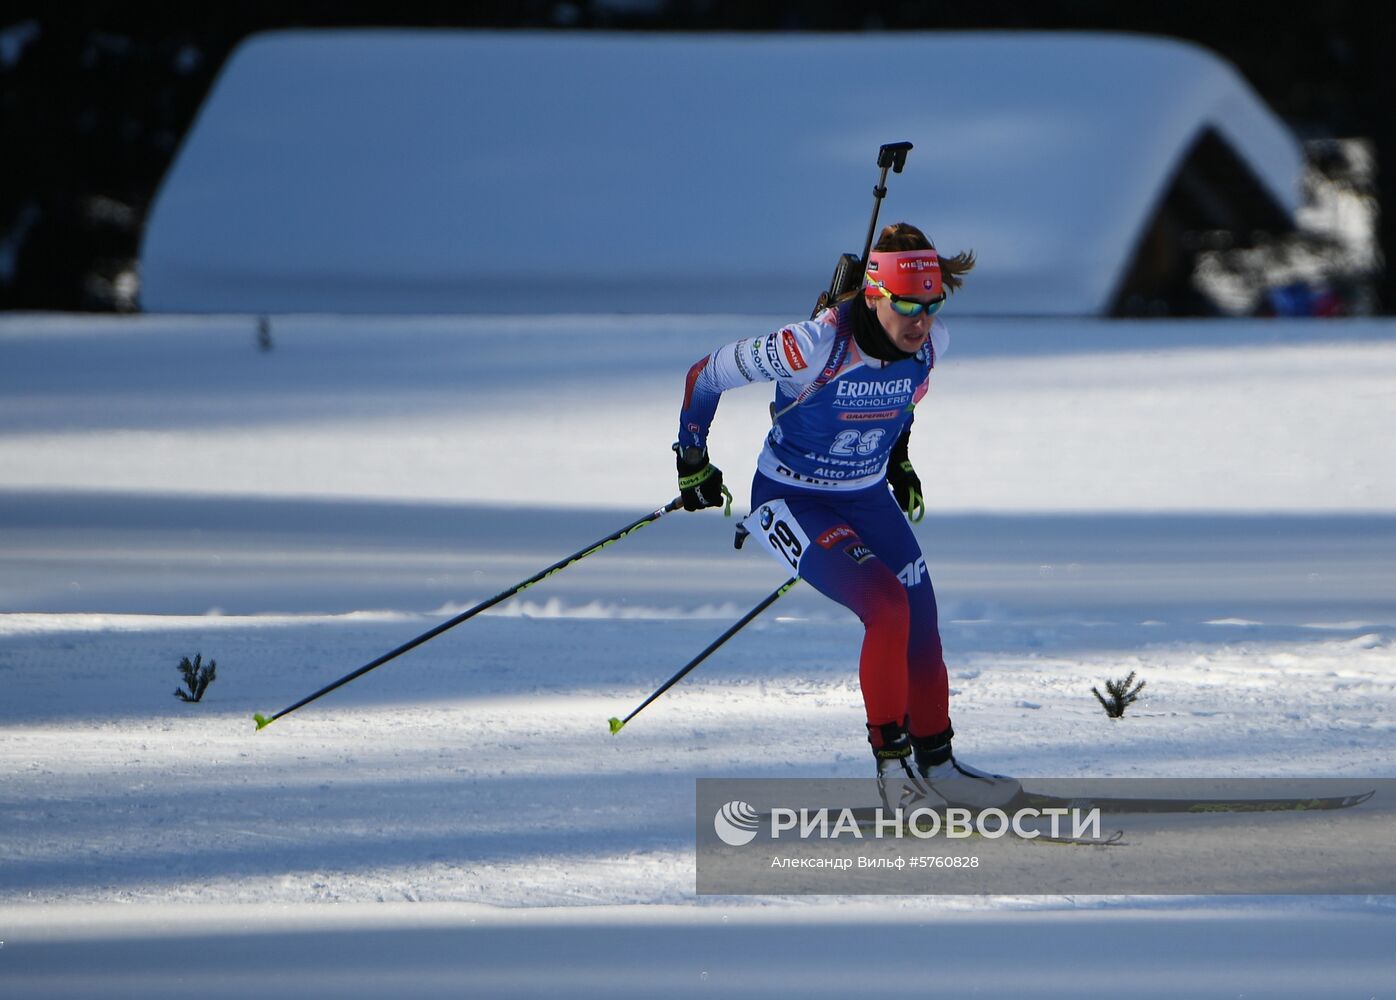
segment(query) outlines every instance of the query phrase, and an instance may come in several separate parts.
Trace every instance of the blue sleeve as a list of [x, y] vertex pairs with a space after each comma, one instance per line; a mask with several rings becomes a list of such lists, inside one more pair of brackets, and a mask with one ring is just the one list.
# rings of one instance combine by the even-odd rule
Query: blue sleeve
[[677, 441], [681, 447], [706, 447], [707, 436], [723, 389], [716, 384], [713, 372], [712, 356], [708, 356], [695, 363], [688, 372], [680, 415]]

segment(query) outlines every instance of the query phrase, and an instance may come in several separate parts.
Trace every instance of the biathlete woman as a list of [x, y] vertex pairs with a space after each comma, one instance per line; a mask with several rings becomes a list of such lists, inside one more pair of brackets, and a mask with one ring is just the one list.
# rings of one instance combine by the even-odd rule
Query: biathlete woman
[[884, 794], [890, 781], [949, 804], [982, 807], [1005, 805], [1020, 789], [1016, 780], [983, 772], [957, 762], [952, 749], [948, 678], [939, 631], [936, 599], [921, 550], [903, 512], [918, 521], [925, 510], [920, 483], [907, 454], [914, 405], [928, 392], [930, 373], [950, 341], [939, 310], [975, 264], [972, 251], [942, 259], [922, 231], [904, 222], [885, 227], [869, 256], [863, 288], [838, 300], [814, 319], [726, 345], [694, 364], [687, 377], [675, 450], [682, 501], [687, 511], [723, 505], [722, 473], [708, 460], [707, 437], [722, 392], [755, 382], [776, 382], [772, 425], [758, 460], [745, 527], [818, 591], [852, 610], [866, 626], [858, 669], [870, 740]]

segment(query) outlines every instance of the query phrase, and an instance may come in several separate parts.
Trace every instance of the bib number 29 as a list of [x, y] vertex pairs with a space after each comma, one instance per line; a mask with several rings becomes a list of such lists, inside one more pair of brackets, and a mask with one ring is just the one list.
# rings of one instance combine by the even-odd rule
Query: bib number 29
[[775, 521], [768, 537], [768, 544], [781, 556], [787, 561], [792, 569], [798, 569], [799, 560], [804, 550], [804, 545], [787, 522], [783, 520]]
[[767, 550], [785, 567], [798, 572], [800, 561], [809, 545], [809, 539], [781, 500], [761, 505], [742, 522], [752, 536], [761, 540]]

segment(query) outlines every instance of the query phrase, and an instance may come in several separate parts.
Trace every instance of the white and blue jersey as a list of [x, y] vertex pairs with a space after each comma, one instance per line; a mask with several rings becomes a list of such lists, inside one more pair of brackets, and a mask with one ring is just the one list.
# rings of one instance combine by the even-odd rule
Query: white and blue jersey
[[704, 446], [722, 391], [760, 381], [775, 381], [774, 421], [758, 460], [758, 472], [773, 480], [816, 490], [846, 491], [866, 488], [883, 481], [890, 451], [912, 419], [912, 407], [928, 392], [930, 371], [948, 346], [949, 336], [943, 321], [936, 317], [925, 345], [912, 357], [884, 362], [860, 353], [852, 334], [849, 310], [860, 303], [854, 301], [823, 312], [817, 319], [789, 325], [767, 335], [739, 340], [724, 346], [694, 365], [688, 375], [677, 440], [683, 447]]

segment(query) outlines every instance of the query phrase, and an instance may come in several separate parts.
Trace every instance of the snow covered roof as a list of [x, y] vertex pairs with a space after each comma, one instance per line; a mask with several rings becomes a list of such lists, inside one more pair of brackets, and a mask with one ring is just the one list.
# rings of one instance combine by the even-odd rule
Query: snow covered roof
[[269, 33], [246, 40], [226, 65], [156, 197], [142, 247], [143, 306], [155, 311], [535, 312], [805, 312], [826, 282], [840, 253], [860, 251], [872, 205], [878, 145], [903, 139], [915, 143], [904, 173], [890, 175], [880, 221], [906, 220], [924, 227], [944, 252], [973, 248], [981, 261], [953, 306], [964, 314], [1104, 314], [1155, 209], [1194, 143], [1210, 129], [1228, 145], [1272, 202], [1290, 214], [1298, 205], [1301, 152], [1293, 137], [1229, 65], [1201, 48], [1171, 40], [1110, 34], [974, 33], [744, 36], [349, 30]]

